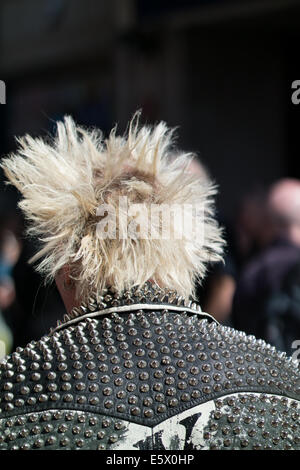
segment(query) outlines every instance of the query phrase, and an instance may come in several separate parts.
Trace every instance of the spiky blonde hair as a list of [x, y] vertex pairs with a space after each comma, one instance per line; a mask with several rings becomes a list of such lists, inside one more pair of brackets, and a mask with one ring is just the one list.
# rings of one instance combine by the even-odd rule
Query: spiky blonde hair
[[[16, 153], [2, 160], [2, 166], [10, 182], [18, 188], [23, 197], [19, 204], [29, 222], [28, 231], [30, 235], [38, 236], [44, 245], [31, 261], [40, 260], [36, 269], [49, 280], [53, 280], [63, 266], [69, 265], [76, 280], [77, 294], [81, 299], [110, 285], [120, 293], [125, 289], [142, 285], [150, 279], [160, 286], [175, 290], [186, 298], [194, 295], [194, 282], [196, 278], [203, 279], [208, 262], [219, 261], [222, 255], [222, 242], [221, 230], [213, 217], [213, 200], [216, 190], [210, 180], [205, 176], [199, 178], [188, 171], [188, 164], [194, 159], [192, 154], [180, 154], [174, 159], [173, 132], [162, 122], [154, 126], [139, 126], [139, 113], [135, 113], [125, 136], [117, 136], [115, 127], [111, 132], [108, 139], [104, 140], [100, 130], [86, 130], [76, 125], [71, 117], [65, 117], [63, 122], [57, 123], [57, 134], [52, 142], [28, 136], [18, 139], [19, 149]], [[97, 236], [97, 209], [100, 204], [108, 203], [117, 208], [119, 195], [128, 197], [128, 204], [140, 202], [146, 210], [151, 204], [192, 204], [203, 212], [203, 236], [201, 240], [195, 239], [189, 227], [185, 228], [183, 239], [141, 239], [127, 238], [105, 239]], [[124, 214], [117, 212], [119, 228], [126, 223]]]

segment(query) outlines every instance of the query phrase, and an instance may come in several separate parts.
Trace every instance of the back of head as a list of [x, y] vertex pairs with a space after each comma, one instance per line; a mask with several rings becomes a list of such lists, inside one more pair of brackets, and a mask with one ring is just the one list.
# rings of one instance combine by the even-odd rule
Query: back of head
[[[57, 124], [57, 135], [51, 143], [40, 138], [34, 139], [29, 136], [19, 139], [19, 151], [2, 161], [2, 166], [11, 183], [19, 189], [23, 196], [20, 205], [29, 222], [28, 233], [42, 239], [43, 247], [32, 260], [40, 260], [37, 269], [49, 279], [55, 278], [64, 266], [68, 266], [72, 277], [76, 281], [77, 295], [82, 301], [88, 295], [109, 286], [120, 292], [135, 286], [140, 286], [150, 279], [158, 285], [172, 289], [187, 297], [193, 294], [195, 277], [204, 277], [207, 262], [221, 260], [222, 242], [221, 231], [213, 217], [213, 199], [216, 189], [206, 176], [196, 175], [187, 169], [194, 156], [180, 153], [174, 160], [173, 132], [163, 122], [152, 127], [139, 125], [138, 112], [131, 121], [126, 136], [116, 136], [116, 129], [112, 130], [107, 140], [103, 140], [101, 130], [87, 130], [77, 126], [69, 116]], [[153, 217], [152, 208], [160, 211], [165, 208], [169, 214]], [[165, 237], [162, 233], [166, 219], [170, 231]]]
[[277, 181], [271, 188], [269, 193], [268, 202], [269, 209], [277, 226], [283, 229], [295, 224], [300, 226], [300, 181], [296, 179], [291, 179], [288, 178]]

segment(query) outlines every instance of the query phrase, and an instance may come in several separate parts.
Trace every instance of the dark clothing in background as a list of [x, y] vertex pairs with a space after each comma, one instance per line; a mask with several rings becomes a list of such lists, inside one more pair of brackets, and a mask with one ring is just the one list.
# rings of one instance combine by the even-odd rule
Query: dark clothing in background
[[14, 347], [20, 346], [24, 346], [33, 339], [36, 340], [48, 332], [50, 327], [53, 327], [58, 319], [62, 319], [66, 311], [55, 283], [45, 287], [43, 278], [34, 270], [33, 266], [28, 263], [29, 259], [36, 253], [36, 246], [29, 240], [25, 240], [19, 260], [14, 267], [12, 275], [15, 283], [16, 297], [16, 301], [5, 313], [5, 318], [12, 331], [14, 339]]
[[272, 295], [266, 305], [266, 314], [267, 318], [266, 325], [266, 334], [269, 341], [276, 346], [277, 349], [284, 351], [291, 355], [298, 349], [300, 337], [300, 263], [298, 262], [288, 273], [284, 278], [280, 290]]
[[[273, 342], [270, 336], [270, 325], [274, 319], [277, 313], [274, 307], [274, 299], [278, 298], [283, 286], [285, 280], [291, 271], [300, 261], [300, 248], [285, 239], [279, 239], [274, 242], [259, 255], [246, 265], [237, 284], [236, 292], [234, 297], [233, 306], [232, 321], [234, 328], [244, 331], [248, 334], [252, 334], [266, 341]], [[297, 332], [295, 332], [295, 340], [296, 338]]]
[[[238, 257], [235, 240], [233, 233], [223, 219], [219, 218], [219, 223], [223, 228], [226, 241], [226, 246], [224, 256], [224, 261], [209, 264], [205, 277], [201, 281], [196, 283], [196, 297], [204, 311], [207, 311], [207, 305], [212, 295], [214, 295], [214, 288], [216, 280], [225, 276], [230, 276], [235, 281], [237, 280], [239, 268]], [[226, 322], [227, 326], [231, 326], [231, 317], [230, 315]]]

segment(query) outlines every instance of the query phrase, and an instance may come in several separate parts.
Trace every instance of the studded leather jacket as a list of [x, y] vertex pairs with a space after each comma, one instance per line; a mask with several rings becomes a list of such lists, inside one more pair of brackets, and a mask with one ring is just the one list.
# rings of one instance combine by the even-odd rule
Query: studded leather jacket
[[202, 313], [199, 306], [185, 301], [172, 292], [154, 290], [147, 285], [145, 289], [128, 292], [119, 297], [110, 292], [103, 293], [100, 303], [91, 298], [89, 303], [77, 309], [46, 336], [19, 349], [1, 362], [0, 383], [0, 449], [102, 449], [119, 450], [159, 449], [174, 450], [219, 449], [299, 449], [300, 374], [296, 363], [264, 342], [227, 327], [221, 326], [209, 315]]

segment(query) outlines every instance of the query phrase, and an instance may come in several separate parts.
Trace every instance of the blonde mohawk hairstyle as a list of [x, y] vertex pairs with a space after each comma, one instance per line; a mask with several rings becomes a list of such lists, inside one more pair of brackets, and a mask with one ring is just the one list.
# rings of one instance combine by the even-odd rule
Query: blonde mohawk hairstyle
[[[18, 188], [23, 197], [19, 204], [29, 222], [28, 232], [42, 241], [42, 248], [31, 261], [39, 260], [37, 270], [46, 276], [46, 280], [53, 280], [63, 266], [69, 265], [77, 287], [77, 294], [83, 301], [89, 295], [110, 286], [120, 293], [125, 289], [143, 285], [147, 280], [151, 280], [160, 286], [175, 290], [181, 295], [187, 298], [194, 295], [194, 283], [196, 278], [203, 279], [208, 262], [221, 260], [223, 243], [221, 230], [214, 219], [213, 200], [216, 189], [205, 175], [201, 178], [188, 171], [188, 165], [194, 157], [190, 154], [179, 154], [174, 159], [173, 142], [173, 132], [162, 122], [152, 127], [139, 125], [139, 113], [135, 113], [125, 136], [117, 136], [114, 128], [105, 142], [100, 130], [86, 130], [76, 125], [71, 117], [65, 117], [63, 122], [57, 123], [57, 135], [50, 144], [40, 138], [24, 137], [17, 140], [20, 145], [18, 152], [2, 160], [2, 166], [10, 182]], [[97, 208], [104, 202], [118, 208], [119, 196], [126, 196], [129, 203], [141, 203], [146, 210], [153, 204], [191, 204], [202, 211], [203, 236], [196, 240], [188, 226], [184, 228], [183, 239], [136, 239], [132, 238], [114, 239], [97, 237]], [[123, 212], [117, 212], [117, 227], [123, 227], [126, 222]]]

